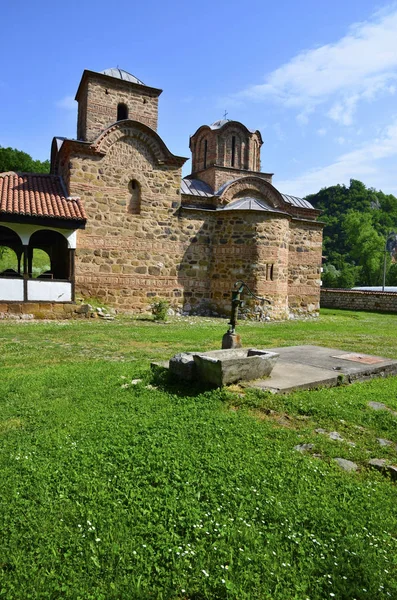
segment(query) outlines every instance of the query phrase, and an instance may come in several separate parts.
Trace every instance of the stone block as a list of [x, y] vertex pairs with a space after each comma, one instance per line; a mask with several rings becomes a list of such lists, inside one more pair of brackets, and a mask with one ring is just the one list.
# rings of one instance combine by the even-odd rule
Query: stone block
[[169, 364], [169, 370], [171, 374], [181, 379], [189, 381], [193, 381], [196, 377], [196, 367], [192, 353], [179, 353], [170, 359]]
[[9, 303], [8, 306], [8, 312], [11, 314], [18, 315], [22, 314], [22, 304], [16, 303]]
[[204, 383], [211, 384], [219, 387], [232, 384], [242, 380], [247, 381], [263, 378], [269, 376], [280, 354], [264, 350], [250, 349], [242, 349], [235, 349], [212, 351], [204, 353], [195, 353], [193, 357], [196, 367], [198, 380]]
[[222, 339], [222, 349], [229, 349], [240, 348], [242, 347], [241, 340], [241, 336], [238, 334], [232, 333], [226, 332], [228, 333], [225, 333]]

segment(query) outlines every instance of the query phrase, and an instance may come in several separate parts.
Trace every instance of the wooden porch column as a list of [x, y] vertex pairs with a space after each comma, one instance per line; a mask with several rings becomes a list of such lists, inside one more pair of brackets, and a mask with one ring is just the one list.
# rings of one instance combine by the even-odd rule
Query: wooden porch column
[[69, 249], [69, 279], [71, 282], [71, 298], [74, 303], [75, 299], [75, 249]]
[[28, 280], [29, 276], [28, 267], [28, 249], [29, 249], [28, 245], [24, 245], [23, 248], [23, 278], [24, 302], [28, 301]]

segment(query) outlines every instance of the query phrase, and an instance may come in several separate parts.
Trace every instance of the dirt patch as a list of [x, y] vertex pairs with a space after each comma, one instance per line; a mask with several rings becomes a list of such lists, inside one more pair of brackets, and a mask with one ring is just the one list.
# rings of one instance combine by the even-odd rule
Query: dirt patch
[[295, 417], [291, 416], [286, 413], [279, 413], [276, 411], [269, 409], [253, 409], [249, 411], [252, 416], [259, 420], [264, 420], [271, 421], [275, 426], [284, 427], [295, 430], [300, 429], [308, 424], [299, 419]]
[[5, 433], [6, 433], [11, 430], [20, 428], [23, 424], [22, 420], [18, 418], [13, 418], [15, 419], [9, 419], [4, 421], [0, 421], [0, 434]]

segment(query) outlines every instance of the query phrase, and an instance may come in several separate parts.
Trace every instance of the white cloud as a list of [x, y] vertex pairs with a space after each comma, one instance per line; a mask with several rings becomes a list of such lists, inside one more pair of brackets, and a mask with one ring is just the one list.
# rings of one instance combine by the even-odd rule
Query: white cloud
[[295, 107], [299, 109], [298, 122], [303, 123], [308, 122], [308, 115], [320, 104], [331, 101], [332, 105], [328, 113], [330, 118], [344, 125], [350, 125], [359, 100], [372, 100], [381, 93], [395, 93], [394, 82], [397, 78], [397, 11], [395, 7], [387, 13], [376, 13], [370, 21], [359, 23], [351, 27], [348, 34], [334, 43], [303, 51], [266, 76], [264, 83], [251, 86], [235, 95], [240, 100], [262, 101], [272, 97], [287, 107]]
[[294, 179], [279, 181], [274, 185], [283, 192], [302, 196], [319, 191], [321, 188], [342, 183], [348, 184], [351, 178], [362, 179], [365, 184], [380, 188], [391, 187], [390, 192], [395, 194], [397, 190], [397, 182], [395, 178], [395, 167], [391, 175], [383, 164], [378, 162], [393, 157], [397, 157], [397, 115], [394, 120], [379, 137], [368, 141], [356, 149], [341, 155], [330, 165], [313, 169]]
[[325, 136], [327, 133], [327, 129], [323, 127], [321, 128], [320, 128], [315, 132], [320, 136]]
[[76, 110], [77, 104], [73, 96], [65, 96], [65, 97], [58, 101], [56, 104], [57, 107], [68, 110]]

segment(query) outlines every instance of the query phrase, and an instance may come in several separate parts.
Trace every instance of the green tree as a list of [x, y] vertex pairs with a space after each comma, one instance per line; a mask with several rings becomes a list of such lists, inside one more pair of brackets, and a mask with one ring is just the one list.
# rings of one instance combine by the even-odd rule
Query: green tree
[[384, 247], [385, 243], [384, 238], [381, 234], [377, 232], [373, 224], [373, 219], [371, 213], [360, 213], [356, 211], [349, 211], [345, 217], [343, 223], [343, 227], [349, 241], [350, 250], [349, 255], [352, 260], [361, 267], [360, 278], [359, 284], [364, 285], [380, 285], [382, 278], [382, 273], [384, 257]]
[[0, 147], [0, 172], [14, 171], [19, 172], [48, 173], [50, 172], [50, 164], [48, 160], [44, 161], [37, 160], [33, 160], [30, 155], [22, 151], [8, 147], [9, 148], [4, 148]]
[[[397, 199], [392, 195], [387, 195], [372, 188], [367, 188], [362, 182], [352, 179], [349, 186], [339, 185], [324, 188], [317, 193], [306, 197], [314, 206], [322, 211], [320, 218], [325, 224], [323, 241], [323, 252], [326, 258], [324, 268], [323, 283], [325, 287], [352, 287], [356, 285], [379, 285], [382, 281], [385, 240], [389, 232], [393, 230], [397, 231]], [[386, 266], [390, 265], [389, 258]]]

